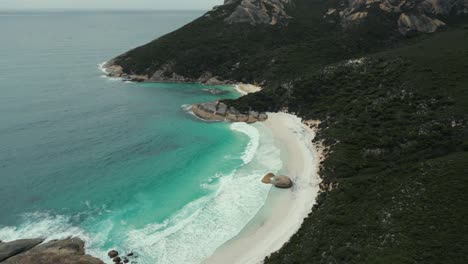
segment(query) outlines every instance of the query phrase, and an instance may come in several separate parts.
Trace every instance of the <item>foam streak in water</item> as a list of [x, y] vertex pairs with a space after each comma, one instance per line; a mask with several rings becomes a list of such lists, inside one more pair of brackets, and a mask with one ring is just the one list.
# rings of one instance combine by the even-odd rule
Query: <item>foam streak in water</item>
[[257, 150], [259, 146], [259, 133], [257, 129], [251, 125], [245, 124], [247, 123], [243, 123], [237, 122], [239, 123], [235, 123], [231, 124], [231, 129], [238, 132], [242, 133], [246, 135], [250, 138], [250, 140], [241, 158], [243, 158], [242, 159], [245, 165], [251, 162], [254, 157]]

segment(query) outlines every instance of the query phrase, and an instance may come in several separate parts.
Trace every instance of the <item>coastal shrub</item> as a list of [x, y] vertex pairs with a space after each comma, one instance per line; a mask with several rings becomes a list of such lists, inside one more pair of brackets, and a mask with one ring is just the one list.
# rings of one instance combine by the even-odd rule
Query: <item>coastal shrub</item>
[[[312, 71], [305, 76], [294, 81], [292, 93], [286, 97], [276, 97], [274, 89], [266, 89], [258, 94], [244, 97], [230, 103], [240, 108], [246, 105], [258, 105], [262, 110], [287, 108], [305, 118], [323, 120], [316, 141], [322, 141], [331, 146], [331, 152], [323, 164], [320, 174], [326, 183], [331, 183], [335, 186], [333, 190], [325, 190], [317, 197], [317, 204], [296, 235], [280, 251], [265, 259], [266, 263], [465, 263], [468, 259], [468, 252], [462, 245], [468, 244], [468, 226], [464, 220], [468, 218], [468, 199], [465, 194], [468, 189], [467, 147], [468, 137], [468, 97], [466, 92], [468, 77], [464, 72], [464, 62], [468, 60], [468, 37], [462, 29], [456, 28], [440, 34], [410, 40], [408, 45], [367, 56], [365, 64], [353, 67], [340, 63], [328, 65], [326, 70]], [[261, 103], [262, 98], [269, 98], [269, 106]]]

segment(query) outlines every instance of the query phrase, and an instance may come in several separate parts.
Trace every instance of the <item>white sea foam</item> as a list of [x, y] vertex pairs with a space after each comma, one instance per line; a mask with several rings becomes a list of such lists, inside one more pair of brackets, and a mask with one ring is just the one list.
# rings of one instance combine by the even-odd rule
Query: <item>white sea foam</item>
[[186, 112], [191, 111], [192, 105], [190, 104], [184, 104], [182, 105], [181, 106], [182, 110], [186, 111], [188, 111]]
[[90, 234], [83, 229], [72, 224], [71, 217], [60, 215], [52, 215], [48, 213], [38, 212], [23, 215], [24, 221], [20, 226], [16, 227], [8, 226], [0, 228], [0, 236], [1, 240], [8, 241], [27, 238], [44, 238], [46, 242], [55, 239], [64, 239], [70, 237], [78, 237], [85, 241], [88, 253], [101, 258], [104, 259], [107, 252], [101, 249], [106, 240], [111, 229], [112, 229], [113, 223], [109, 221], [102, 225], [98, 234]]
[[98, 63], [98, 68], [105, 74], [107, 75], [109, 73], [105, 67], [103, 66], [108, 62], [106, 61], [107, 62], [103, 62], [99, 64]]
[[239, 85], [235, 85], [234, 87], [237, 92], [242, 96], [249, 94], [245, 91], [239, 88], [241, 87]]
[[263, 205], [271, 186], [259, 184], [261, 177], [268, 171], [278, 172], [282, 166], [279, 150], [276, 146], [272, 144], [273, 139], [265, 135], [261, 137], [262, 141], [258, 142], [260, 133], [269, 133], [265, 130], [260, 132], [252, 125], [235, 125], [235, 129], [249, 132], [251, 152], [259, 154], [251, 158], [248, 164], [239, 168], [228, 175], [216, 174], [213, 179], [204, 184], [209, 186], [214, 192], [187, 205], [164, 222], [149, 225], [142, 229], [131, 230], [125, 243], [128, 247], [132, 246], [136, 251], [140, 252], [140, 263], [160, 263], [164, 264], [175, 263], [199, 263], [214, 252], [218, 247], [231, 238], [237, 235]]
[[242, 159], [245, 165], [251, 162], [255, 155], [259, 146], [259, 139], [260, 137], [258, 129], [251, 125], [244, 123], [236, 122], [238, 123], [235, 123], [231, 124], [230, 129], [242, 133], [246, 135], [250, 138], [250, 140], [241, 158], [243, 158]]
[[104, 73], [104, 75], [99, 76], [102, 78], [104, 78], [110, 81], [122, 81], [123, 79], [119, 77], [113, 77], [109, 76], [109, 71], [103, 66], [108, 62], [104, 62], [97, 65], [100, 71]]
[[[71, 236], [78, 236], [86, 242], [86, 252], [110, 263], [106, 251], [115, 248], [124, 252], [133, 251], [139, 255], [138, 264], [164, 264], [181, 263], [192, 264], [199, 263], [214, 252], [218, 247], [239, 233], [264, 204], [271, 186], [258, 183], [266, 172], [278, 172], [282, 167], [279, 150], [274, 144], [269, 131], [260, 125], [236, 124], [230, 128], [248, 135], [251, 140], [241, 158], [246, 163], [229, 174], [218, 173], [210, 177], [204, 184], [208, 188], [209, 194], [190, 203], [162, 222], [150, 224], [142, 228], [136, 228], [132, 225], [111, 220], [114, 212], [105, 211], [110, 217], [85, 228], [74, 226], [70, 217], [60, 216], [54, 216], [39, 213], [26, 216], [26, 220], [20, 227], [8, 227], [0, 228], [0, 239], [5, 240], [11, 240], [29, 237], [46, 237], [50, 239], [59, 239]], [[114, 234], [116, 225], [123, 231], [119, 236], [119, 241], [109, 241], [110, 237]]]

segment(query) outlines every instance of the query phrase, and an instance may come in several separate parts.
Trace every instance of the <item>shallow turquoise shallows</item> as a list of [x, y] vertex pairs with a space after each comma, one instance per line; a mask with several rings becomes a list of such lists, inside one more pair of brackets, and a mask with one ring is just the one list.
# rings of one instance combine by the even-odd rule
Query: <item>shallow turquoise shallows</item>
[[[104, 258], [107, 250], [115, 248], [121, 251], [135, 251], [140, 257], [139, 263], [198, 263], [224, 241], [236, 234], [262, 205], [269, 187], [241, 185], [236, 180], [248, 182], [250, 155], [259, 146], [259, 133], [265, 133], [251, 125], [202, 122], [188, 113], [185, 105], [220, 98], [234, 98], [239, 95], [229, 87], [216, 87], [228, 91], [222, 95], [213, 95], [204, 90], [205, 86], [185, 84], [144, 84], [128, 83], [103, 77], [98, 64], [179, 27], [202, 14], [202, 12], [0, 12], [0, 240], [42, 236], [50, 239], [76, 235], [86, 240], [88, 252]], [[276, 151], [264, 150], [272, 155], [271, 159], [277, 159]], [[251, 165], [252, 170], [260, 167]]]

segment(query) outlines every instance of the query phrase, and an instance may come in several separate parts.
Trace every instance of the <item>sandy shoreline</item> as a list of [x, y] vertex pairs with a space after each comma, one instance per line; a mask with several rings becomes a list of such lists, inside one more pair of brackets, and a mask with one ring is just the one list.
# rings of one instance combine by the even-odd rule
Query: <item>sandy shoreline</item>
[[292, 178], [295, 184], [292, 189], [284, 190], [272, 188], [269, 193], [266, 203], [253, 219], [249, 223], [237, 236], [227, 242], [216, 250], [213, 255], [206, 259], [203, 263], [210, 264], [228, 263], [233, 264], [242, 264], [261, 263], [265, 257], [280, 249], [300, 227], [304, 219], [310, 212], [319, 190], [320, 179], [318, 173], [321, 156], [320, 148], [315, 147], [311, 142], [316, 133], [306, 125], [297, 117], [286, 113], [268, 113], [269, 118], [266, 122], [255, 124], [265, 126], [272, 131], [275, 141], [281, 149], [281, 157], [285, 164], [280, 172]]
[[250, 93], [254, 93], [259, 91], [263, 89], [262, 88], [258, 86], [250, 84], [246, 84], [241, 83], [237, 84], [235, 86], [236, 91], [240, 93], [242, 96]]

